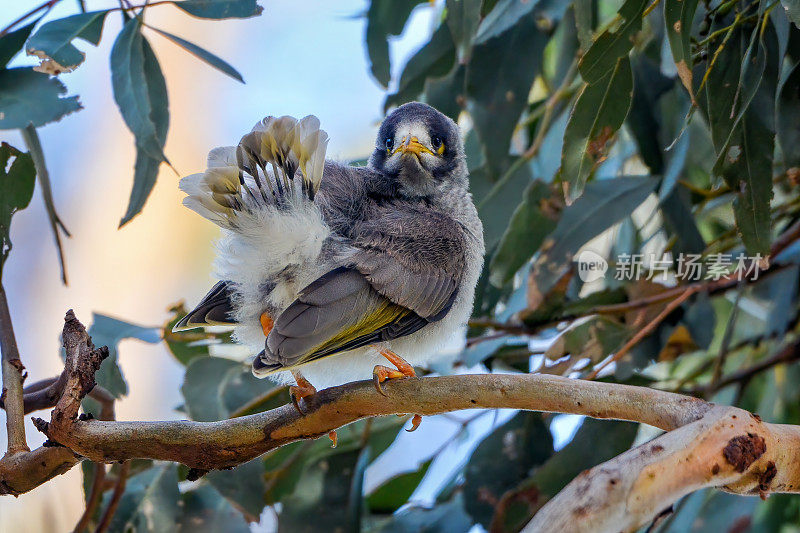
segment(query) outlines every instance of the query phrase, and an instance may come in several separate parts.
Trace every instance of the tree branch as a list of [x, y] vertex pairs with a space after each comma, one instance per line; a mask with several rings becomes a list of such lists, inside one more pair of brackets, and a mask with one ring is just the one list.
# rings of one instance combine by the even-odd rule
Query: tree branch
[[0, 350], [2, 354], [2, 398], [6, 411], [6, 424], [8, 440], [7, 456], [29, 451], [25, 437], [23, 395], [24, 367], [20, 359], [15, 337], [6, 295], [4, 288], [0, 284]]
[[542, 507], [523, 531], [528, 533], [547, 531], [634, 531], [645, 525], [683, 496], [706, 487], [718, 487], [733, 493], [765, 496], [769, 492], [800, 492], [800, 427], [765, 423], [757, 416], [736, 407], [714, 406], [698, 420], [663, 435], [582, 473]]
[[173, 421], [159, 422], [114, 422], [74, 420], [71, 424], [49, 424], [37, 419], [33, 420], [50, 438], [95, 461], [105, 462], [141, 458], [174, 461], [202, 470], [228, 468], [247, 461], [277, 447], [299, 440], [323, 436], [333, 430], [363, 418], [401, 413], [429, 415], [470, 408], [509, 408], [588, 415], [592, 417], [639, 421], [667, 430], [674, 429], [699, 418], [711, 405], [699, 399], [642, 387], [574, 380], [555, 376], [531, 375], [462, 375], [396, 380], [386, 384], [387, 398], [380, 395], [370, 381], [356, 382], [324, 390], [304, 400], [305, 415], [301, 415], [290, 405], [253, 415], [216, 422]]

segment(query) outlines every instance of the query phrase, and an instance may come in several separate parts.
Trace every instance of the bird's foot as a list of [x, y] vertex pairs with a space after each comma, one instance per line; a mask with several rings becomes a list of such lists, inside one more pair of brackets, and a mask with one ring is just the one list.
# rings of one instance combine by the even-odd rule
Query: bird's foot
[[338, 436], [336, 430], [334, 430], [330, 432], [329, 431], [328, 436], [332, 443], [331, 448], [336, 448], [337, 446], [338, 440]]
[[416, 414], [412, 417], [411, 424], [412, 424], [411, 428], [405, 430], [408, 432], [412, 432], [416, 430], [419, 426], [422, 420], [422, 419], [421, 415], [417, 414]]
[[270, 333], [274, 325], [274, 321], [268, 313], [264, 312], [260, 317], [260, 322], [263, 332], [265, 336], [269, 336]]
[[304, 415], [305, 414], [300, 407], [299, 400], [313, 395], [317, 393], [316, 388], [298, 372], [293, 371], [292, 374], [295, 379], [297, 384], [289, 387], [289, 393], [293, 405], [300, 415]]
[[397, 379], [405, 377], [417, 377], [412, 365], [411, 365], [401, 357], [390, 350], [386, 349], [379, 349], [380, 354], [387, 358], [391, 363], [395, 365], [396, 369], [381, 365], [376, 365], [373, 370], [373, 380], [376, 389], [381, 395], [388, 396], [381, 385], [381, 383], [389, 379]]

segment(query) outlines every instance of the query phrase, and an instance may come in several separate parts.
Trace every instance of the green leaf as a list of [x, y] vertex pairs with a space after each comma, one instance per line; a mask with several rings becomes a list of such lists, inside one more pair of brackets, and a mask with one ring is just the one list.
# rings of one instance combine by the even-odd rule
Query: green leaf
[[225, 61], [214, 54], [178, 36], [157, 28], [150, 27], [155, 31], [184, 49], [201, 60], [232, 78], [240, 82], [245, 83], [241, 74]]
[[598, 22], [598, 4], [597, 0], [575, 0], [573, 3], [575, 11], [575, 22], [579, 41], [581, 48], [585, 51], [591, 47], [593, 40], [594, 31]]
[[565, 130], [560, 175], [566, 186], [566, 195], [569, 201], [573, 201], [581, 195], [587, 180], [594, 167], [605, 157], [606, 146], [625, 119], [631, 104], [633, 83], [630, 60], [626, 57], [617, 60], [616, 66], [601, 79], [584, 87], [573, 109]]
[[665, 0], [664, 11], [665, 28], [671, 51], [682, 83], [694, 100], [694, 95], [692, 83], [692, 73], [693, 61], [691, 53], [691, 33], [694, 17], [699, 0]]
[[785, 11], [788, 18], [794, 23], [796, 27], [800, 28], [800, 0], [781, 0], [781, 4]]
[[446, 76], [437, 78], [428, 78], [425, 80], [424, 93], [424, 101], [455, 121], [457, 121], [465, 101], [465, 85], [466, 67], [458, 63]]
[[662, 174], [664, 170], [664, 151], [661, 144], [662, 123], [658, 103], [660, 98], [675, 85], [674, 80], [662, 75], [658, 65], [646, 56], [634, 56], [632, 63], [634, 85], [631, 106], [626, 121], [638, 146], [640, 155], [652, 174]]
[[227, 500], [214, 488], [206, 483], [193, 490], [187, 491], [181, 495], [183, 507], [183, 512], [180, 523], [179, 530], [183, 532], [208, 533], [223, 531], [227, 533], [250, 533], [250, 527], [241, 514], [229, 504]]
[[375, 528], [375, 533], [405, 533], [412, 532], [435, 533], [463, 533], [471, 530], [473, 523], [471, 519], [464, 509], [464, 499], [462, 494], [458, 493], [451, 500], [444, 503], [439, 503], [432, 508], [412, 507], [401, 510]]
[[432, 462], [433, 457], [420, 466], [417, 470], [396, 475], [385, 482], [369, 495], [367, 499], [368, 507], [372, 513], [385, 514], [391, 514], [405, 504], [419, 485], [427, 472]]
[[800, 129], [798, 125], [800, 121], [800, 63], [798, 63], [784, 80], [779, 90], [779, 96], [777, 100], [776, 119], [777, 140], [781, 147], [784, 158], [784, 163], [787, 168], [793, 168], [800, 167]]
[[[103, 25], [108, 10], [103, 10], [78, 14], [46, 23], [29, 39], [26, 48], [27, 54], [34, 55], [44, 61], [50, 60], [56, 63], [55, 68], [58, 72], [71, 72], [83, 62], [86, 55], [73, 45], [72, 41], [78, 37], [96, 45], [100, 42]], [[51, 68], [47, 72], [54, 72]]]
[[579, 63], [579, 71], [584, 80], [591, 84], [599, 82], [611, 71], [617, 68], [619, 58], [626, 56], [633, 46], [633, 37], [641, 30], [642, 20], [642, 15], [648, 3], [648, 0], [627, 0], [620, 9], [613, 25], [600, 34], [581, 59]]
[[[720, 54], [718, 61], [707, 82], [703, 101], [707, 113], [718, 158], [713, 172], [723, 177], [736, 195], [732, 206], [736, 224], [748, 253], [768, 255], [771, 241], [771, 227], [770, 204], [773, 192], [772, 181], [772, 157], [774, 149], [775, 131], [774, 115], [777, 72], [777, 60], [771, 52], [767, 52], [766, 65], [757, 88], [748, 94], [749, 88], [741, 89], [742, 80], [746, 78], [747, 67], [740, 68], [741, 53], [745, 48], [744, 32], [738, 32]], [[764, 34], [767, 50], [772, 46], [774, 34], [768, 31]], [[736, 93], [742, 89], [742, 101], [737, 104]], [[747, 106], [741, 114], [734, 105]], [[723, 104], [718, 101], [727, 99]]]
[[205, 479], [218, 490], [221, 495], [230, 502], [233, 506], [241, 511], [248, 522], [258, 521], [259, 516], [265, 505], [264, 495], [266, 488], [264, 477], [265, 471], [263, 459], [257, 458], [229, 470], [214, 470], [205, 475]]
[[434, 33], [429, 42], [420, 49], [406, 64], [400, 78], [397, 91], [387, 96], [384, 105], [384, 109], [414, 100], [423, 91], [426, 79], [433, 77], [438, 77], [446, 75], [454, 65], [455, 59], [455, 49], [450, 30], [447, 24], [442, 24]]
[[481, 22], [475, 38], [475, 44], [481, 44], [489, 40], [502, 34], [532, 12], [540, 4], [539, 0], [500, 0], [489, 13]]
[[118, 36], [111, 53], [112, 82], [115, 100], [129, 129], [134, 133], [137, 149], [133, 188], [126, 213], [119, 225], [124, 225], [140, 212], [155, 183], [160, 162], [166, 160], [163, 150], [169, 123], [168, 99], [165, 81], [156, 57], [151, 47], [141, 33], [141, 25], [138, 19], [134, 18], [127, 22]]
[[573, 255], [587, 242], [624, 218], [630, 215], [654, 190], [658, 183], [657, 179], [646, 177], [621, 177], [612, 179], [595, 181], [587, 185], [583, 195], [570, 206], [564, 210], [555, 230], [545, 241], [534, 264], [533, 280], [540, 294], [546, 294], [563, 275], [566, 268]]
[[10, 236], [11, 219], [16, 212], [28, 206], [32, 197], [35, 185], [35, 170], [32, 158], [29, 153], [23, 153], [3, 141], [0, 145], [0, 279], [2, 279], [2, 269], [12, 247]]
[[584, 470], [591, 468], [616, 456], [630, 448], [638, 431], [638, 424], [633, 423], [590, 419], [586, 418], [570, 443], [556, 453], [537, 469], [533, 475], [507, 494], [498, 507], [495, 523], [499, 526], [495, 531], [517, 531], [529, 521], [538, 509]]
[[161, 342], [160, 331], [156, 328], [147, 328], [100, 314], [94, 312], [93, 320], [88, 332], [95, 346], [107, 346], [109, 350], [109, 356], [104, 360], [95, 376], [97, 383], [105, 388], [118, 398], [128, 393], [128, 388], [118, 364], [118, 344], [125, 339], [136, 339], [153, 344]]
[[199, 18], [214, 19], [241, 18], [247, 18], [260, 15], [264, 9], [257, 4], [256, 0], [184, 0], [174, 2], [175, 6], [192, 15]]
[[358, 531], [360, 527], [359, 513], [353, 514], [354, 508], [363, 505], [361, 493], [352, 489], [362, 483], [365, 466], [363, 453], [369, 453], [368, 449], [355, 448], [331, 454], [312, 463], [293, 493], [282, 500], [283, 508], [280, 514], [278, 531], [296, 533], [324, 531]]
[[545, 238], [555, 229], [558, 216], [557, 204], [552, 203], [553, 192], [550, 186], [539, 180], [535, 180], [530, 183], [525, 192], [523, 201], [517, 207], [512, 216], [509, 224], [491, 260], [490, 269], [490, 282], [497, 287], [501, 287], [511, 280], [516, 273], [541, 245]]
[[464, 484], [463, 488], [466, 510], [473, 519], [489, 530], [495, 511], [495, 505], [509, 488], [515, 486], [528, 477], [530, 471], [547, 460], [553, 453], [552, 436], [548, 427], [543, 421], [541, 414], [523, 411], [517, 414], [509, 421], [495, 430], [479, 444], [468, 461], [464, 474]]
[[[542, 54], [550, 36], [540, 30], [539, 21], [541, 13], [536, 9], [530, 10], [512, 26], [508, 27], [504, 32], [483, 40], [479, 39], [472, 52], [472, 57], [466, 75], [466, 84], [468, 100], [468, 108], [481, 143], [492, 175], [497, 177], [503, 173], [508, 156], [510, 142], [521, 113], [526, 107], [531, 86], [542, 67]], [[532, 1], [525, 5], [541, 5]], [[495, 9], [503, 7], [499, 4]]]
[[391, 80], [391, 73], [388, 40], [389, 36], [397, 36], [401, 34], [414, 7], [423, 2], [423, 0], [396, 0], [389, 2], [371, 2], [366, 15], [367, 20], [365, 40], [370, 64], [370, 70], [375, 79], [385, 88]]
[[[229, 359], [209, 356], [193, 358], [187, 366], [181, 391], [185, 400], [186, 411], [191, 419], [199, 421], [213, 421], [226, 419], [258, 397], [282, 388], [268, 380], [259, 380], [252, 375], [248, 365]], [[289, 396], [273, 397], [271, 403], [263, 406], [264, 410], [274, 403], [275, 407], [285, 404]]]
[[[134, 135], [138, 146], [154, 159], [163, 158], [163, 147], [165, 140], [165, 128], [156, 123], [156, 117], [162, 115], [167, 106], [166, 99], [153, 101], [154, 89], [150, 87], [160, 81], [163, 85], [163, 75], [159, 79], [149, 79], [152, 71], [146, 72], [146, 63], [151, 62], [145, 59], [145, 41], [141, 31], [141, 21], [136, 18], [131, 18], [124, 25], [113, 46], [111, 54], [111, 69], [114, 98], [128, 127]], [[157, 61], [154, 66], [159, 67]]]
[[[173, 462], [165, 465], [152, 468], [129, 479], [126, 485], [126, 489], [120, 501], [119, 506], [111, 522], [109, 531], [128, 531], [162, 533], [177, 531], [177, 522], [180, 515], [177, 467]], [[107, 508], [110, 497], [110, 491], [104, 499], [103, 508]]]
[[40, 19], [38, 19], [33, 22], [19, 29], [0, 37], [0, 68], [5, 68], [9, 62], [23, 47], [25, 42]]
[[449, 27], [458, 52], [461, 62], [466, 63], [469, 57], [470, 49], [480, 21], [480, 13], [482, 0], [446, 0], [447, 17], [446, 22]]
[[0, 69], [0, 129], [21, 129], [31, 124], [36, 127], [58, 120], [67, 114], [80, 110], [81, 106], [77, 96], [61, 97], [66, 91], [66, 87], [57, 79], [29, 68], [14, 68], [10, 69]]
[[[521, 200], [524, 192], [532, 180], [530, 166], [520, 161], [512, 164], [506, 174], [492, 188], [478, 204], [478, 212], [483, 224], [485, 245], [487, 250], [491, 250], [500, 240], [504, 233], [515, 208]], [[476, 172], [472, 172], [471, 179], [475, 177]]]

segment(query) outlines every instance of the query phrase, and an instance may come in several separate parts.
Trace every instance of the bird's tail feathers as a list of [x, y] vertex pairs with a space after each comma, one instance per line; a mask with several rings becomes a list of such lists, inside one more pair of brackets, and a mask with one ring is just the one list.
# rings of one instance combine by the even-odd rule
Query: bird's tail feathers
[[237, 227], [237, 218], [269, 206], [284, 206], [293, 201], [312, 201], [321, 184], [328, 138], [327, 133], [320, 129], [320, 121], [311, 115], [300, 120], [287, 116], [279, 117], [268, 117], [256, 124], [252, 131], [244, 136], [236, 147], [223, 147], [212, 150], [209, 155], [208, 168], [204, 173], [187, 176], [181, 180], [180, 187], [187, 195], [183, 204], [224, 228], [233, 229]]

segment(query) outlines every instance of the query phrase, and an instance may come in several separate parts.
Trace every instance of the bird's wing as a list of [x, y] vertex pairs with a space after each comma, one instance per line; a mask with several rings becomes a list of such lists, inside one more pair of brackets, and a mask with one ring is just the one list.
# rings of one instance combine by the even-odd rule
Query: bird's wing
[[180, 331], [208, 325], [233, 325], [231, 297], [232, 291], [230, 282], [224, 281], [220, 281], [215, 285], [196, 307], [185, 316], [173, 327], [173, 331]]
[[254, 367], [257, 374], [261, 375], [302, 364], [336, 353], [408, 335], [430, 323], [443, 318], [452, 306], [460, 279], [459, 261], [463, 262], [463, 241], [452, 235], [446, 226], [428, 227], [426, 232], [403, 238], [401, 228], [425, 223], [425, 215], [416, 214], [415, 221], [392, 219], [363, 230], [356, 242], [360, 248], [347, 266], [338, 268], [326, 274], [301, 291], [299, 298], [280, 314], [267, 340], [266, 349], [256, 360]]

